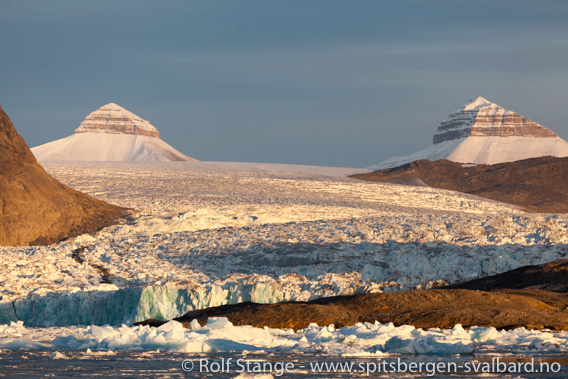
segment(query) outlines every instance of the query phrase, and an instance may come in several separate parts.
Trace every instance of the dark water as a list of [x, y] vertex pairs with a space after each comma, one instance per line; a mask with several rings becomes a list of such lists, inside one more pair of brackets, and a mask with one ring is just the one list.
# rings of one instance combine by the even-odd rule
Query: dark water
[[[488, 355], [482, 356], [392, 356], [381, 358], [349, 358], [322, 356], [263, 354], [191, 354], [177, 353], [120, 351], [113, 355], [87, 355], [83, 352], [61, 352], [68, 359], [54, 359], [54, 351], [18, 351], [2, 350], [0, 362], [0, 377], [17, 378], [53, 377], [61, 378], [86, 377], [157, 378], [211, 378], [258, 377], [289, 378], [416, 377], [448, 378], [453, 377], [521, 377], [544, 378], [568, 378], [568, 355], [539, 356]], [[473, 372], [476, 370], [489, 370], [494, 372]], [[396, 372], [406, 367], [406, 372]], [[418, 372], [421, 364], [422, 371]]]

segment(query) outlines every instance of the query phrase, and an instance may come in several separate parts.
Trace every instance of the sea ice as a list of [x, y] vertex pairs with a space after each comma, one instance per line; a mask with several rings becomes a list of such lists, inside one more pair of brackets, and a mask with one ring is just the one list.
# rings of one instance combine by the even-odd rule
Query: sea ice
[[130, 327], [123, 325], [118, 327], [104, 326], [39, 328], [27, 328], [20, 323], [13, 323], [9, 326], [3, 326], [0, 349], [45, 349], [54, 351], [53, 359], [66, 359], [65, 350], [83, 350], [90, 354], [113, 354], [117, 350], [175, 351], [189, 353], [249, 352], [276, 353], [296, 352], [340, 356], [382, 356], [388, 354], [417, 355], [442, 355], [471, 354], [477, 351], [495, 351], [556, 353], [568, 351], [568, 332], [533, 331], [522, 328], [509, 331], [498, 331], [493, 328], [472, 327], [468, 331], [458, 325], [451, 329], [418, 329], [408, 325], [396, 327], [392, 324], [362, 323], [349, 327], [318, 326], [312, 323], [308, 328], [296, 331], [289, 329], [256, 328], [251, 326], [235, 326], [225, 318], [210, 318], [206, 325], [196, 329], [185, 329], [179, 322], [171, 321], [158, 328], [143, 326]]

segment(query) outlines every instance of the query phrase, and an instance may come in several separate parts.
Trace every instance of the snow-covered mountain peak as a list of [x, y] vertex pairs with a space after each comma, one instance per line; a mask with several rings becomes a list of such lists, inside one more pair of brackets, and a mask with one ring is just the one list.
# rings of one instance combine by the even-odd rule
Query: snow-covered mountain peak
[[88, 115], [71, 136], [32, 148], [32, 152], [40, 162], [53, 161], [144, 161], [148, 162], [167, 161], [194, 161], [196, 160], [178, 151], [160, 138], [160, 133], [150, 122], [143, 119], [115, 103], [108, 103]]
[[461, 139], [470, 136], [520, 137], [549, 138], [558, 137], [553, 132], [541, 125], [515, 112], [506, 109], [480, 96], [473, 100], [471, 100], [458, 109], [457, 111], [449, 115], [446, 120], [442, 121], [435, 134], [433, 140], [434, 144], [452, 140]]
[[122, 107], [115, 103], [111, 102], [99, 108], [105, 110], [109, 109], [113, 109], [126, 111], [126, 109]]
[[75, 133], [98, 133], [121, 134], [127, 134], [142, 135], [160, 138], [160, 133], [156, 128], [147, 121], [143, 119], [122, 107], [114, 103], [109, 103], [89, 114], [75, 131]]
[[491, 108], [499, 108], [503, 109], [503, 108], [496, 104], [480, 96], [477, 97], [477, 98], [469, 101], [460, 108], [460, 110], [469, 111], [480, 110], [478, 109], [490, 107]]
[[447, 117], [438, 127], [433, 139], [432, 145], [416, 153], [400, 157], [393, 157], [377, 165], [369, 167], [373, 169], [382, 169], [395, 167], [421, 159], [435, 160], [446, 159], [457, 162], [479, 164], [494, 164], [544, 156], [568, 157], [568, 143], [560, 138], [549, 129], [515, 112], [504, 108], [478, 95], [475, 99], [469, 101]]

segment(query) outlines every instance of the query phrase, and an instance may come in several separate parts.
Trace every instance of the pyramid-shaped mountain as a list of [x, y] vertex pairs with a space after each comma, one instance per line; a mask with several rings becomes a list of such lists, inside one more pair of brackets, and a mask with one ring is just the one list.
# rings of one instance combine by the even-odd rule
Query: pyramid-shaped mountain
[[399, 157], [393, 157], [377, 165], [369, 167], [373, 169], [383, 169], [395, 167], [421, 159], [425, 159], [433, 161], [443, 159], [461, 163], [480, 164], [495, 164], [545, 156], [564, 157], [568, 156], [568, 143], [547, 128], [517, 113], [503, 108], [481, 97], [479, 97], [466, 103], [440, 124], [433, 138], [433, 144], [429, 147], [410, 155]]
[[39, 164], [23, 139], [16, 131], [9, 118], [0, 107], [0, 245], [30, 245], [47, 244], [85, 233], [90, 233], [113, 223], [115, 219], [125, 214], [125, 209], [111, 205], [65, 186], [49, 175]]
[[159, 132], [152, 124], [114, 103], [110, 103], [89, 114], [75, 131], [74, 135], [39, 146], [32, 148], [34, 154], [40, 162], [59, 161], [144, 161], [148, 162], [169, 161], [196, 161], [196, 160], [180, 152], [162, 140]]

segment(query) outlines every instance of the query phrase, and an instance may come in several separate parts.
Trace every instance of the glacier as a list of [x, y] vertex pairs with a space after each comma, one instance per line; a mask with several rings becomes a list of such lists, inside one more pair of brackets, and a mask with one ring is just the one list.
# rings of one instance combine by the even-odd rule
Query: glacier
[[0, 324], [22, 321], [29, 327], [61, 327], [73, 325], [118, 325], [151, 318], [170, 319], [196, 309], [245, 301], [272, 303], [285, 300], [308, 300], [326, 296], [426, 288], [505, 272], [525, 265], [545, 263], [568, 255], [568, 216], [559, 214], [528, 214], [510, 205], [455, 192], [423, 187], [361, 182], [346, 176], [366, 170], [303, 166], [214, 162], [120, 163], [114, 162], [96, 163], [50, 163], [45, 169], [64, 183], [108, 202], [134, 209], [133, 213], [116, 224], [92, 234], [86, 234], [48, 246], [1, 247]]

